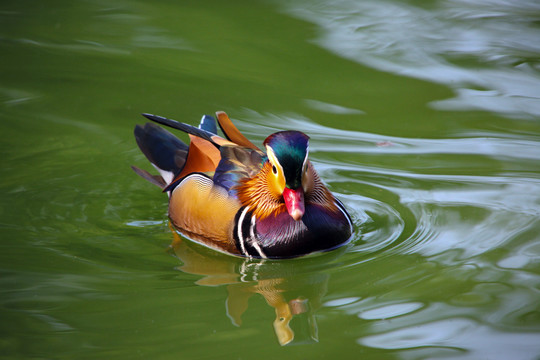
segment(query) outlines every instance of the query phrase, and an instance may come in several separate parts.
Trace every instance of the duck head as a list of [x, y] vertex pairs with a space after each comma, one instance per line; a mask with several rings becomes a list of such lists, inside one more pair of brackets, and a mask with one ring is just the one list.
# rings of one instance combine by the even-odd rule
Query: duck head
[[268, 173], [268, 183], [273, 193], [277, 196], [282, 197], [289, 214], [294, 220], [299, 221], [304, 214], [305, 210], [304, 196], [305, 192], [309, 186], [308, 181], [308, 158], [309, 146], [308, 142], [309, 138], [306, 134], [298, 131], [282, 131], [273, 134], [266, 138], [263, 144], [266, 148], [269, 163], [272, 168]]

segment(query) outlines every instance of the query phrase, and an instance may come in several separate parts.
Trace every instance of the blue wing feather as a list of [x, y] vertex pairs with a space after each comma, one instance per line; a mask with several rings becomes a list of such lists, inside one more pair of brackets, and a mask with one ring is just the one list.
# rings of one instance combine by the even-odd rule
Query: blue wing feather
[[199, 128], [209, 132], [213, 134], [217, 135], [217, 123], [214, 117], [207, 115], [203, 115], [203, 116], [200, 123]]
[[259, 151], [243, 147], [233, 146], [223, 146], [220, 148], [221, 154], [221, 160], [215, 171], [213, 179], [215, 184], [222, 186], [231, 194], [235, 194], [234, 186], [239, 184], [239, 181], [244, 178], [250, 178], [259, 172], [262, 167], [263, 161], [263, 154]]

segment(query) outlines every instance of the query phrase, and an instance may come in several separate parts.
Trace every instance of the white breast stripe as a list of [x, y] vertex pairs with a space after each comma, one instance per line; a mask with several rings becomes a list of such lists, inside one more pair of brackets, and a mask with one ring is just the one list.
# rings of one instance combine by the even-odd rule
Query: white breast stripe
[[250, 256], [247, 252], [245, 246], [245, 240], [242, 235], [242, 224], [245, 217], [245, 216], [249, 210], [249, 207], [246, 207], [242, 212], [239, 218], [237, 228], [237, 235], [239, 240], [240, 248], [241, 246], [241, 251], [243, 255]]
[[259, 244], [257, 243], [255, 234], [254, 231], [256, 218], [254, 214], [251, 219], [250, 229], [250, 233], [251, 243], [252, 245], [257, 251], [261, 257], [261, 258], [266, 259], [267, 257], [262, 250]]

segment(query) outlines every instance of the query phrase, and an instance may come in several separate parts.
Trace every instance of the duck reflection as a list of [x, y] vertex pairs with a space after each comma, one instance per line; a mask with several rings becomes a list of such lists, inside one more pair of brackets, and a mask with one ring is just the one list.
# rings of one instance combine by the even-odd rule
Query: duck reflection
[[316, 310], [321, 307], [321, 300], [326, 293], [329, 275], [320, 271], [326, 266], [320, 264], [328, 264], [328, 258], [334, 258], [344, 252], [338, 250], [315, 257], [291, 260], [282, 260], [276, 261], [256, 259], [238, 258], [213, 251], [187, 240], [183, 239], [173, 230], [174, 239], [171, 249], [183, 264], [177, 268], [186, 273], [203, 276], [195, 283], [204, 286], [226, 286], [228, 294], [226, 302], [227, 315], [235, 326], [241, 326], [243, 313], [247, 310], [250, 297], [256, 294], [261, 295], [274, 310], [276, 315], [273, 321], [273, 326], [278, 341], [282, 345], [318, 342], [318, 329], [314, 315]]

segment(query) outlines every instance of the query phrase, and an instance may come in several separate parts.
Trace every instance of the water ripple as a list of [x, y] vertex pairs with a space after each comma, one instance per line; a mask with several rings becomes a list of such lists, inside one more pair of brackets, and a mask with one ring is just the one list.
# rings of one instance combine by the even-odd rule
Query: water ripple
[[284, 4], [285, 11], [291, 15], [316, 24], [320, 30], [314, 42], [337, 55], [379, 70], [447, 85], [457, 93], [454, 98], [435, 102], [430, 105], [440, 110], [483, 110], [514, 117], [532, 118], [540, 116], [540, 71], [538, 62], [540, 29], [536, 26], [540, 13], [540, 8], [535, 0], [521, 1], [512, 3], [502, 0], [485, 1], [455, 0], [440, 1], [428, 9], [402, 2], [386, 1], [361, 2], [348, 0], [309, 2], [309, 6], [302, 6], [297, 2]]
[[[485, 133], [479, 137], [466, 137], [439, 139], [428, 139], [393, 137], [361, 132], [339, 130], [317, 124], [299, 114], [261, 114], [244, 108], [246, 121], [239, 121], [240, 126], [255, 137], [277, 130], [289, 128], [301, 129], [310, 135], [310, 155], [321, 176], [350, 210], [358, 230], [350, 252], [361, 254], [403, 254], [418, 253], [428, 257], [459, 249], [458, 259], [467, 259], [491, 252], [539, 228], [540, 192], [538, 139], [533, 136], [527, 137], [508, 134]], [[501, 266], [516, 266], [530, 261], [528, 257], [513, 254], [510, 260], [501, 259]], [[356, 261], [366, 261], [365, 257]]]

